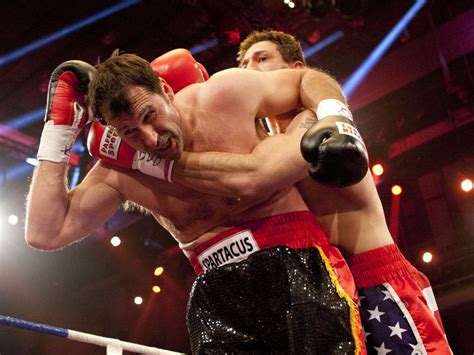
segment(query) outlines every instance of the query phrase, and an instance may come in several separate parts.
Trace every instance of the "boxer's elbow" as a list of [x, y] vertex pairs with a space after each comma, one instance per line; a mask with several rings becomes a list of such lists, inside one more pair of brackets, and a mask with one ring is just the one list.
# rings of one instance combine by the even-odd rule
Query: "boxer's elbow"
[[57, 249], [53, 243], [51, 243], [51, 241], [44, 239], [33, 237], [32, 236], [27, 234], [25, 238], [27, 245], [34, 249], [45, 251], [49, 251]]
[[57, 233], [51, 232], [47, 233], [36, 230], [33, 228], [26, 228], [25, 236], [26, 244], [35, 249], [46, 251], [50, 251], [59, 249], [65, 246], [64, 239], [60, 237]]
[[34, 249], [46, 251], [49, 251], [57, 249], [56, 243], [52, 242], [52, 241], [45, 238], [38, 238], [38, 236], [33, 235], [29, 234], [25, 234], [25, 238], [27, 245], [28, 245]]

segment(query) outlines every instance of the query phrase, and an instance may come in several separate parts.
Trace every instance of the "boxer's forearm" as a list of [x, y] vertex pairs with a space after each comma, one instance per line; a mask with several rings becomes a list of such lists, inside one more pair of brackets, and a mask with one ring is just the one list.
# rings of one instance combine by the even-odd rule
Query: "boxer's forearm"
[[303, 75], [301, 80], [299, 93], [302, 106], [316, 113], [316, 109], [320, 102], [325, 99], [337, 99], [345, 103], [345, 97], [337, 81], [324, 72], [317, 70], [307, 70]]
[[240, 197], [250, 191], [245, 189], [245, 186], [249, 186], [249, 181], [257, 182], [256, 176], [259, 172], [256, 166], [256, 158], [249, 154], [238, 154], [215, 152], [196, 153], [184, 152], [179, 160], [175, 162], [173, 170], [173, 181], [181, 183], [196, 190], [209, 193], [230, 197]]
[[47, 161], [42, 161], [36, 169], [34, 173], [27, 200], [25, 237], [28, 243], [41, 248], [52, 241], [61, 231], [69, 204], [65, 182], [66, 163], [55, 163]]
[[179, 182], [187, 186], [200, 191], [230, 197], [237, 197], [250, 199], [263, 197], [285, 187], [292, 185], [307, 176], [307, 165], [300, 154], [299, 143], [301, 136], [306, 130], [302, 122], [294, 122], [294, 126], [298, 126], [287, 134], [282, 134], [270, 137], [259, 143], [250, 154], [239, 154], [214, 152], [196, 153], [184, 152], [180, 160], [176, 162], [173, 171], [173, 181]]
[[[103, 182], [108, 172], [105, 168], [99, 168], [95, 167], [77, 187], [69, 192], [66, 183], [66, 171], [67, 167], [65, 163], [55, 163], [47, 161], [41, 161], [34, 174], [27, 200], [27, 206], [25, 236], [27, 243], [36, 248], [46, 250], [52, 250], [60, 248], [83, 238], [91, 233], [104, 223], [115, 211], [123, 201], [121, 194], [115, 189]], [[97, 173], [97, 169], [103, 173]]]

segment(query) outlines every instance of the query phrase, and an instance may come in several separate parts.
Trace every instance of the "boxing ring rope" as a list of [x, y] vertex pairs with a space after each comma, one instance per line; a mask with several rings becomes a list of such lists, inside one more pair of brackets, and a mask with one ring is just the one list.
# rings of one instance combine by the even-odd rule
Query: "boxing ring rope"
[[159, 354], [163, 355], [182, 354], [180, 353], [133, 343], [119, 340], [119, 339], [104, 337], [87, 333], [72, 330], [28, 321], [7, 316], [0, 315], [0, 324], [12, 327], [25, 329], [41, 333], [63, 337], [68, 339], [100, 346], [106, 347], [106, 355], [121, 355], [123, 350], [142, 354]]

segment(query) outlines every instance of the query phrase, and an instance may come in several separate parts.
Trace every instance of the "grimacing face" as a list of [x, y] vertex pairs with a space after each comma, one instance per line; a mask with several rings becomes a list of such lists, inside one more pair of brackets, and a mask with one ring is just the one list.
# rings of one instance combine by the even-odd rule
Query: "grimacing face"
[[180, 126], [180, 115], [168, 96], [150, 92], [141, 87], [131, 87], [129, 90], [129, 96], [132, 106], [132, 110], [131, 114], [124, 113], [112, 120], [112, 124], [118, 132], [119, 136], [136, 149], [162, 158], [174, 160], [179, 158], [183, 149], [184, 144], [183, 133]]

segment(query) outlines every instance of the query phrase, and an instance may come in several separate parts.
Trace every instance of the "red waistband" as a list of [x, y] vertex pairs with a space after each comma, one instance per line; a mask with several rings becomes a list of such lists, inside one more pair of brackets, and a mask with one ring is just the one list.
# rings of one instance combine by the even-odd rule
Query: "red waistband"
[[346, 259], [356, 282], [357, 288], [365, 288], [380, 285], [391, 280], [406, 277], [417, 273], [417, 271], [406, 259], [400, 251], [396, 244], [392, 244], [381, 247], [362, 253], [350, 256]]
[[[313, 213], [308, 211], [299, 211], [276, 215], [262, 218], [243, 223], [238, 226], [233, 227], [217, 235], [211, 239], [199, 245], [190, 256], [189, 259], [197, 275], [199, 275], [204, 271], [204, 267], [198, 258], [221, 242], [225, 244], [225, 240], [240, 236], [252, 236], [258, 246], [257, 250], [266, 249], [276, 246], [287, 246], [293, 248], [303, 248], [317, 245], [322, 246], [328, 245], [329, 241]], [[219, 254], [222, 259], [228, 258], [222, 264], [232, 262], [234, 251], [226, 250], [216, 250], [214, 259], [219, 267]], [[241, 245], [236, 245], [234, 249], [238, 254], [238, 248], [246, 249], [251, 252], [246, 256], [256, 251], [247, 241], [242, 240]]]

